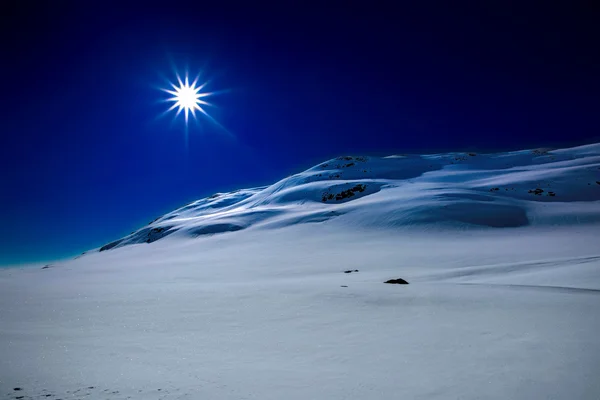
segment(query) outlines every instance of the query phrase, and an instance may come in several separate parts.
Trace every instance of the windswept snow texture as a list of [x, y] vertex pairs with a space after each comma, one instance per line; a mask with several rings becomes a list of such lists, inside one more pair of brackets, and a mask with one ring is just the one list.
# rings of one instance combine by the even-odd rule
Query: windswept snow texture
[[600, 144], [564, 150], [539, 149], [496, 154], [457, 153], [429, 155], [408, 155], [384, 157], [341, 157], [327, 161], [308, 170], [284, 179], [270, 186], [217, 194], [190, 204], [163, 216], [131, 235], [101, 247], [101, 251], [138, 243], [151, 243], [176, 233], [193, 237], [247, 229], [280, 228], [301, 223], [321, 222], [340, 217], [339, 224], [350, 223], [382, 229], [415, 226], [460, 229], [483, 227], [495, 228], [600, 222], [600, 209], [596, 201], [600, 200]]
[[[398, 155], [382, 158], [348, 156], [330, 160], [268, 186], [217, 194], [164, 215], [138, 231], [69, 262], [54, 262], [51, 267], [0, 270], [0, 398], [13, 399], [440, 399], [600, 399], [600, 144], [568, 149], [540, 149], [498, 154], [457, 153], [430, 155]], [[408, 285], [384, 284], [402, 278]]]

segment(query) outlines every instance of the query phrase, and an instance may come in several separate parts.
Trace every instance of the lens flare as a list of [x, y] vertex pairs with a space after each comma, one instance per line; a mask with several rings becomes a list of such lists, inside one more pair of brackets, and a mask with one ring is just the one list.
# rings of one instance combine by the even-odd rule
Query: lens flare
[[212, 120], [212, 119], [202, 106], [211, 106], [211, 104], [203, 99], [215, 94], [211, 92], [203, 92], [202, 90], [209, 82], [205, 82], [197, 86], [199, 77], [198, 75], [190, 85], [190, 83], [187, 75], [183, 81], [177, 73], [177, 85], [173, 83], [169, 83], [173, 90], [167, 89], [160, 89], [163, 91], [173, 96], [165, 100], [174, 103], [167, 111], [171, 111], [177, 108], [176, 118], [183, 110], [185, 117], [185, 123], [188, 124], [189, 117], [190, 113], [196, 119], [196, 111], [201, 112]]

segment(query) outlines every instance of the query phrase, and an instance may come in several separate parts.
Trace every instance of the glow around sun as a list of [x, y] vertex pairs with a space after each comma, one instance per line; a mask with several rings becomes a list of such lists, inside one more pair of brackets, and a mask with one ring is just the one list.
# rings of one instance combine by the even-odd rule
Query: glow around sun
[[183, 110], [185, 117], [185, 122], [187, 126], [190, 112], [195, 119], [197, 111], [211, 118], [203, 107], [212, 105], [203, 99], [214, 94], [210, 92], [203, 92], [202, 89], [206, 86], [208, 82], [202, 84], [197, 87], [198, 77], [190, 84], [188, 77], [183, 80], [177, 75], [177, 85], [173, 83], [169, 83], [173, 90], [167, 89], [161, 89], [161, 90], [173, 96], [165, 100], [174, 103], [167, 111], [171, 111], [177, 108], [176, 118]]

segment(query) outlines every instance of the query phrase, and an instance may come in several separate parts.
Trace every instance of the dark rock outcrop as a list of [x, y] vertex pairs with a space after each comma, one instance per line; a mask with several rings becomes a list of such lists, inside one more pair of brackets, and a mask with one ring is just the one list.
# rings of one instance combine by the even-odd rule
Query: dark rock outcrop
[[544, 191], [544, 190], [540, 188], [536, 188], [535, 190], [530, 190], [527, 192], [535, 195], [541, 195]]
[[336, 201], [340, 201], [349, 198], [353, 196], [358, 192], [360, 193], [365, 191], [366, 185], [362, 184], [358, 184], [353, 187], [349, 189], [341, 191], [341, 192], [334, 195], [333, 193], [327, 193], [327, 192], [322, 195], [322, 201], [325, 202], [335, 199]]
[[396, 278], [398, 279], [391, 279], [387, 281], [383, 282], [385, 283], [390, 284], [407, 284], [409, 283], [405, 280], [401, 278]]

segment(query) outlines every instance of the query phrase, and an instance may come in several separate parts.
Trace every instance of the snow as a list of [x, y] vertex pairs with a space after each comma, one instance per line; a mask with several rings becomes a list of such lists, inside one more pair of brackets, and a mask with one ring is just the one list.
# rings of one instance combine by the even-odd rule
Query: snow
[[[569, 149], [471, 155], [464, 153], [341, 158], [328, 161], [266, 187], [217, 194], [171, 212], [101, 251], [97, 248], [76, 259], [54, 263], [50, 268], [16, 268], [0, 270], [0, 398], [12, 398], [97, 399], [389, 399], [465, 399], [600, 398], [600, 317], [600, 183], [600, 144]], [[410, 285], [391, 285], [382, 283], [393, 278], [405, 278]], [[338, 200], [335, 195], [359, 186], [366, 187]]]

